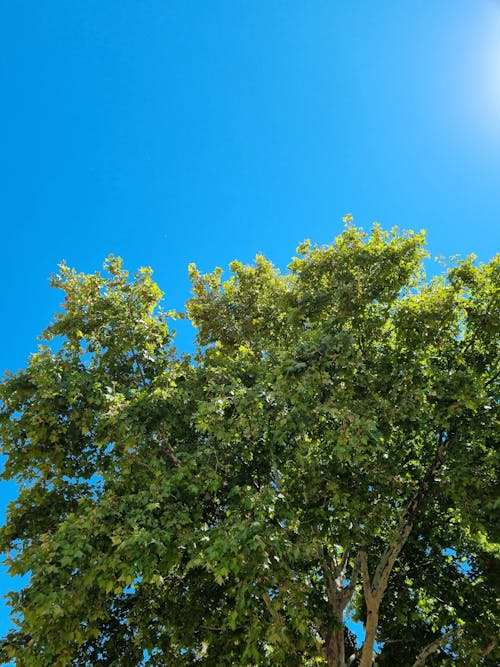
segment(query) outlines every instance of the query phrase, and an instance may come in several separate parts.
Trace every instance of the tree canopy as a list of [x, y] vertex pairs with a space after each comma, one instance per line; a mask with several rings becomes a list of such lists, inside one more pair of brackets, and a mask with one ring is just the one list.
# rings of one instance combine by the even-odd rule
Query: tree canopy
[[[43, 335], [44, 342], [23, 371], [6, 376], [1, 385], [1, 446], [6, 459], [3, 478], [17, 481], [20, 489], [0, 533], [0, 545], [12, 574], [29, 574], [29, 583], [9, 596], [15, 625], [2, 641], [0, 658], [26, 667], [107, 666], [347, 666], [496, 665], [499, 556], [497, 450], [499, 394], [500, 256], [483, 265], [471, 257], [453, 263], [438, 276], [427, 280], [422, 267], [426, 254], [424, 233], [358, 229], [348, 220], [344, 232], [329, 246], [301, 245], [284, 274], [260, 254], [251, 266], [233, 262], [226, 280], [221, 269], [205, 275], [190, 266], [193, 294], [182, 314], [161, 311], [162, 293], [145, 267], [130, 277], [119, 258], [109, 257], [103, 273], [82, 274], [62, 264], [51, 285], [64, 291], [64, 303]], [[177, 353], [169, 323], [175, 317], [188, 317], [198, 331], [193, 355]]]

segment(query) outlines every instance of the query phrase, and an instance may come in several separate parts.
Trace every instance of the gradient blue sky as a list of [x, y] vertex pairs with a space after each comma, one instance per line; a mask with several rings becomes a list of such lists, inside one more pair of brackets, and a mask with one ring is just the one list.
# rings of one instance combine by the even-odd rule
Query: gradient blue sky
[[[211, 0], [1, 0], [0, 5], [0, 201], [4, 287], [1, 292], [0, 371], [21, 368], [62, 298], [48, 287], [48, 277], [62, 259], [81, 270], [95, 271], [109, 252], [121, 255], [129, 268], [152, 265], [169, 307], [181, 307], [189, 294], [186, 266], [193, 260], [205, 271], [236, 258], [249, 262], [260, 251], [284, 268], [298, 243], [307, 237], [324, 244], [341, 231], [343, 214], [353, 213], [355, 222], [367, 227], [376, 219], [385, 227], [426, 228], [432, 254], [475, 253], [485, 261], [500, 248], [500, 3], [493, 0]], [[0, 513], [16, 489], [5, 483], [0, 489]], [[12, 585], [6, 576], [0, 574], [0, 595]], [[0, 635], [7, 626], [6, 612], [0, 606]]]

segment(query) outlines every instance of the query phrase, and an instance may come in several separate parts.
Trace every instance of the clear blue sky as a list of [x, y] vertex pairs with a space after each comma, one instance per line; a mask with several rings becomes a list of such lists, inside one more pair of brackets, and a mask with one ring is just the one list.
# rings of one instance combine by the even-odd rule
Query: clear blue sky
[[[500, 248], [500, 3], [493, 0], [235, 0], [206, 2], [191, 0], [3, 0], [0, 4], [0, 202], [4, 287], [1, 292], [0, 371], [20, 369], [37, 345], [36, 337], [50, 320], [62, 297], [48, 288], [48, 277], [62, 259], [84, 272], [98, 269], [109, 252], [121, 255], [129, 268], [152, 265], [169, 307], [181, 307], [189, 294], [186, 267], [193, 260], [206, 271], [237, 258], [248, 262], [261, 251], [283, 267], [304, 237], [327, 243], [342, 229], [342, 216], [352, 212], [357, 223], [367, 227], [376, 219], [385, 227], [427, 228], [431, 252], [449, 254], [474, 252], [485, 261]], [[2, 485], [0, 512], [15, 491], [12, 486]], [[0, 575], [0, 594], [12, 584]], [[0, 606], [0, 634], [8, 627]]]

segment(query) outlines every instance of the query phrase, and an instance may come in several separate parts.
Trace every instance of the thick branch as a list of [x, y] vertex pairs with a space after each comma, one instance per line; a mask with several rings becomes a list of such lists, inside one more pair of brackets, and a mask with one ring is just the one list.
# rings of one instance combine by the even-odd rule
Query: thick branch
[[146, 469], [150, 472], [155, 475], [157, 475], [158, 471], [157, 471], [149, 465], [135, 456], [134, 455], [133, 460], [135, 465], [138, 465]]
[[349, 547], [348, 547], [344, 549], [341, 561], [339, 565], [339, 573], [343, 576], [349, 559], [350, 549]]
[[350, 667], [354, 662], [354, 661], [358, 659], [359, 655], [359, 650], [351, 654], [347, 660], [346, 661], [346, 667]]
[[396, 543], [387, 547], [378, 564], [372, 582], [372, 591], [374, 595], [385, 592], [387, 585], [390, 573], [412, 530], [415, 519], [426, 497], [427, 492], [433, 483], [436, 474], [442, 465], [446, 447], [452, 434], [446, 435], [442, 432], [439, 436], [438, 445], [432, 462], [420, 484], [419, 488], [413, 497], [408, 506], [406, 511], [399, 521], [397, 532], [398, 537]]
[[181, 460], [177, 456], [173, 448], [164, 432], [160, 431], [161, 444], [163, 445], [167, 455], [174, 465], [179, 466], [181, 465]]
[[[488, 656], [498, 645], [498, 638], [494, 637], [490, 642], [481, 648], [480, 648], [473, 653], [473, 656], [476, 661], [474, 664], [481, 658]], [[461, 662], [459, 667], [469, 667], [470, 662], [465, 663]]]
[[367, 556], [365, 549], [360, 549], [360, 561], [367, 612], [365, 627], [365, 638], [363, 643], [359, 667], [370, 667], [373, 662], [373, 655], [374, 645], [378, 624], [379, 611], [383, 596], [387, 587], [390, 573], [412, 530], [415, 519], [426, 497], [427, 492], [433, 483], [436, 473], [442, 465], [446, 446], [450, 439], [450, 434], [441, 433], [433, 460], [420, 484], [419, 488], [411, 500], [398, 525], [396, 543], [388, 545], [379, 561], [372, 579], [370, 577]]
[[480, 653], [481, 657], [484, 657], [488, 655], [497, 647], [498, 643], [498, 640], [499, 639], [495, 638], [489, 642], [486, 646], [481, 649]]
[[371, 603], [373, 599], [372, 585], [369, 570], [366, 551], [364, 549], [360, 549], [359, 554], [359, 559], [361, 571], [362, 579], [363, 590], [364, 594], [367, 604]]
[[359, 553], [356, 557], [348, 584], [344, 586], [344, 582], [346, 578], [346, 570], [349, 559], [349, 549], [345, 548], [340, 564], [335, 557], [333, 569], [328, 562], [328, 555], [325, 548], [323, 553], [324, 560], [322, 564], [322, 568], [325, 579], [329, 602], [332, 608], [343, 611], [354, 593], [358, 581], [360, 564]]
[[360, 569], [360, 553], [356, 557], [354, 562], [349, 584], [343, 588], [342, 593], [341, 602], [342, 608], [345, 608], [351, 599], [353, 595], [357, 585]]
[[336, 607], [337, 599], [334, 579], [333, 579], [332, 575], [331, 570], [327, 564], [323, 564], [322, 568], [325, 579], [329, 604], [332, 608]]
[[420, 652], [412, 666], [413, 667], [424, 667], [427, 659], [430, 655], [436, 652], [453, 634], [454, 630], [449, 630], [449, 631], [437, 637], [434, 641], [430, 643]]

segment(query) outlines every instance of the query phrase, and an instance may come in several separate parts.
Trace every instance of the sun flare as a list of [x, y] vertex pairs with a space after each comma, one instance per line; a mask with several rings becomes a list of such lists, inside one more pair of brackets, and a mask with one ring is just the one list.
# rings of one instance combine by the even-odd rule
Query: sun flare
[[490, 3], [488, 12], [484, 16], [473, 46], [469, 55], [468, 79], [467, 83], [468, 93], [468, 106], [471, 119], [486, 137], [500, 139], [500, 3]]

